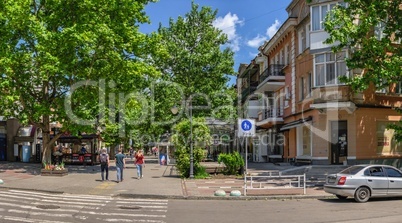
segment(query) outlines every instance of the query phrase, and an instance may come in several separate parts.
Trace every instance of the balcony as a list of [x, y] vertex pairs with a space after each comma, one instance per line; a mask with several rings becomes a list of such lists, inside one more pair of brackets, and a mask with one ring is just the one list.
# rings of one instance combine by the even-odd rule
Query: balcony
[[272, 64], [260, 75], [259, 84], [257, 89], [257, 91], [261, 93], [267, 91], [275, 91], [284, 86], [285, 74], [283, 71], [284, 65], [278, 64]]
[[246, 86], [242, 91], [242, 101], [244, 102], [246, 98], [250, 95], [254, 93], [257, 88], [258, 84], [258, 81], [253, 81], [248, 85], [250, 86]]
[[282, 124], [283, 122], [283, 107], [278, 107], [276, 108], [269, 108], [265, 109], [259, 113], [258, 118], [258, 120], [256, 124], [257, 126], [266, 127], [270, 127], [273, 125], [278, 124]]
[[310, 108], [318, 109], [321, 112], [326, 112], [326, 110], [334, 110], [345, 109], [349, 113], [353, 113], [356, 108], [355, 104], [353, 102], [352, 95], [353, 95], [349, 86], [340, 85], [338, 86], [330, 86], [317, 88], [313, 90], [312, 95], [313, 100]]

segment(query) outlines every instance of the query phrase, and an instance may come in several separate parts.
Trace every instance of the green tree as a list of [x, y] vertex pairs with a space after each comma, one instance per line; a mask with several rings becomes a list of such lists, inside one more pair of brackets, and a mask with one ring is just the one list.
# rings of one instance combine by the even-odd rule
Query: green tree
[[[402, 19], [401, 0], [383, 1], [345, 0], [347, 7], [337, 7], [328, 14], [325, 20], [325, 30], [329, 33], [329, 37], [325, 42], [331, 44], [337, 43], [333, 48], [336, 52], [341, 49], [348, 49], [350, 54], [346, 61], [349, 69], [352, 70], [362, 71], [361, 74], [355, 74], [349, 77], [343, 77], [342, 80], [351, 86], [353, 90], [358, 91], [364, 90], [371, 86], [375, 86], [380, 89], [388, 88], [402, 81], [402, 48], [398, 43], [402, 37]], [[402, 140], [402, 125], [391, 125], [396, 131], [396, 139]]]
[[[193, 142], [194, 172], [194, 177], [203, 177], [205, 171], [200, 163], [204, 158], [204, 149], [210, 144], [211, 140], [210, 130], [206, 123], [204, 118], [194, 118], [190, 124], [190, 120], [185, 119], [178, 123], [173, 127], [174, 133], [172, 136], [172, 141], [175, 145], [175, 149], [176, 165], [180, 172], [183, 177], [189, 177], [190, 161], [190, 143]], [[192, 125], [192, 138], [190, 133], [191, 123]]]
[[44, 161], [48, 161], [50, 157], [50, 147], [59, 137], [61, 133], [50, 139], [50, 122], [58, 122], [62, 124], [63, 128], [61, 132], [67, 130], [75, 134], [79, 132], [93, 132], [96, 121], [96, 116], [100, 116], [98, 122], [107, 125], [116, 125], [115, 115], [122, 110], [119, 99], [120, 94], [135, 91], [141, 92], [148, 86], [147, 79], [158, 73], [146, 62], [150, 55], [160, 51], [157, 36], [150, 37], [139, 32], [138, 24], [149, 22], [143, 10], [146, 4], [153, 0], [92, 0], [80, 1], [38, 0], [34, 1], [15, 0], [0, 2], [0, 90], [0, 113], [7, 117], [15, 117], [25, 124], [29, 123], [43, 130]]
[[[210, 109], [200, 109], [194, 108], [193, 111], [196, 116], [209, 116], [213, 114], [215, 107], [218, 112], [223, 104], [217, 104], [211, 103], [211, 99], [218, 95], [221, 96], [226, 92], [228, 76], [234, 73], [233, 67], [234, 63], [233, 57], [234, 53], [228, 48], [223, 47], [228, 41], [227, 36], [220, 30], [214, 27], [213, 23], [216, 18], [217, 11], [213, 11], [210, 7], [200, 7], [192, 1], [191, 11], [187, 13], [184, 17], [179, 16], [175, 22], [171, 17], [168, 28], [160, 26], [157, 32], [167, 53], [160, 57], [154, 58], [156, 65], [162, 74], [162, 80], [176, 84], [166, 89], [169, 93], [162, 91], [154, 93], [159, 94], [163, 93], [163, 97], [156, 97], [156, 103], [166, 106], [163, 111], [169, 111], [169, 108], [176, 102], [180, 100], [184, 101], [192, 96], [192, 105], [204, 106], [208, 105]], [[228, 94], [232, 99], [228, 102], [227, 106], [233, 106], [234, 99], [233, 94]], [[227, 116], [227, 109], [226, 112], [219, 113]]]

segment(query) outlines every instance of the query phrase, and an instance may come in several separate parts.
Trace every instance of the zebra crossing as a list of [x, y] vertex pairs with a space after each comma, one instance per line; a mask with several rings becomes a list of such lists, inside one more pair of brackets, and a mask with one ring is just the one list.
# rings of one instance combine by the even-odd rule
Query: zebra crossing
[[162, 199], [146, 199], [124, 198], [96, 195], [55, 194], [42, 192], [18, 190], [0, 190], [0, 222], [5, 222], [51, 223], [88, 222], [137, 222], [160, 223], [165, 223], [168, 209], [168, 200]]

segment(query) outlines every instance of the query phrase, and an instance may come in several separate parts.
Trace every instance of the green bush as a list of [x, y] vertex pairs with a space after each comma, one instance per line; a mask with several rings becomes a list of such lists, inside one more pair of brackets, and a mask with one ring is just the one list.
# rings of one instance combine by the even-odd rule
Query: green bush
[[233, 152], [235, 153], [223, 153], [219, 154], [218, 159], [218, 163], [219, 163], [223, 162], [225, 165], [226, 166], [223, 172], [225, 174], [229, 175], [233, 175], [238, 174], [239, 170], [243, 167], [244, 167], [244, 161], [240, 154], [237, 152]]
[[[190, 174], [190, 153], [189, 149], [185, 148], [177, 148], [175, 152], [176, 162], [176, 166], [179, 171], [182, 178], [188, 178]], [[209, 176], [207, 172], [206, 174], [205, 168], [200, 165], [201, 160], [205, 158], [203, 149], [199, 148], [197, 148], [193, 150], [194, 163], [194, 177], [199, 179], [208, 177]]]

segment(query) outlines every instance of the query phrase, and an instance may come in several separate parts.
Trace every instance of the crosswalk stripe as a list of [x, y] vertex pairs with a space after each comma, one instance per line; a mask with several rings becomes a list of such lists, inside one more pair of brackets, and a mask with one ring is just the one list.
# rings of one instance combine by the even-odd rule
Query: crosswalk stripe
[[88, 198], [89, 199], [90, 198], [91, 200], [100, 202], [111, 199], [111, 196], [107, 196], [91, 195], [81, 195], [61, 194], [51, 194], [39, 192], [22, 191], [14, 190], [10, 190], [8, 191], [2, 191], [1, 193], [5, 192], [6, 193], [10, 193], [19, 194], [19, 195], [23, 194], [27, 196], [42, 196], [56, 198], [74, 199], [81, 200]]
[[[0, 221], [38, 223], [73, 222], [89, 220], [90, 221], [97, 219], [104, 222], [126, 222], [165, 223], [166, 215], [168, 208], [168, 199], [121, 198], [108, 196], [92, 195], [53, 194], [48, 194], [44, 192], [16, 190], [0, 190]], [[59, 219], [53, 222], [52, 219]]]
[[106, 218], [106, 219], [104, 218], [100, 219], [102, 218], [98, 218], [96, 219], [100, 221], [113, 222], [136, 222], [153, 223], [166, 223], [165, 221], [159, 220], [142, 219], [112, 219]]

